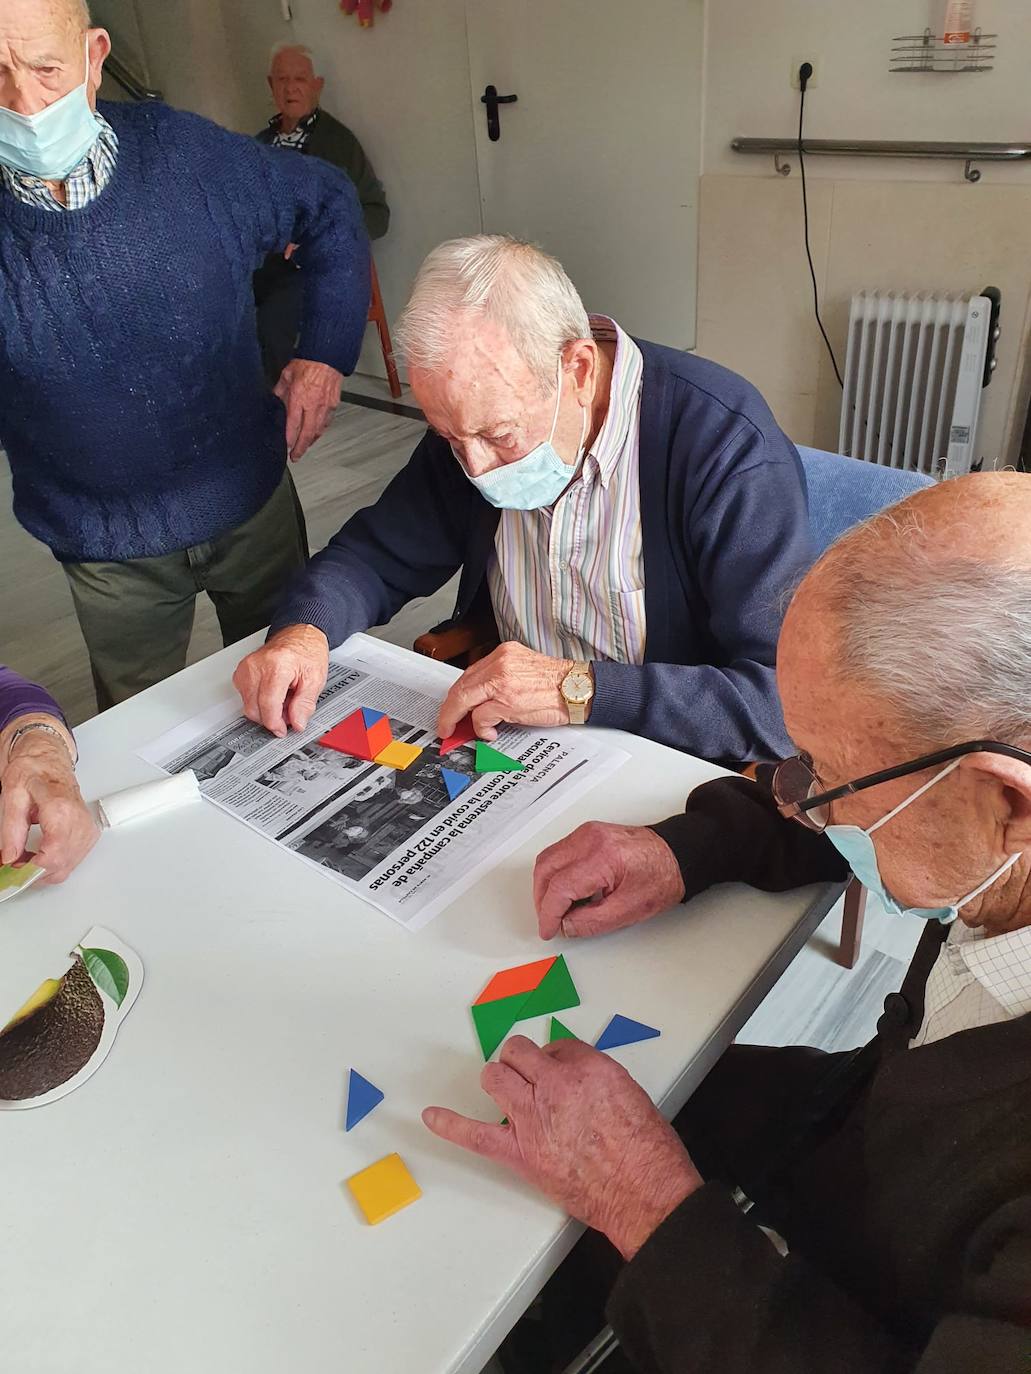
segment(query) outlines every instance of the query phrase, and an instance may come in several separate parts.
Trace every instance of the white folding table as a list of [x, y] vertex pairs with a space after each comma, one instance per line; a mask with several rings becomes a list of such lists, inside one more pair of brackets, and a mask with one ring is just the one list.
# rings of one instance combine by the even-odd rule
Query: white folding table
[[[588, 818], [643, 824], [680, 810], [687, 792], [718, 770], [653, 742], [617, 733], [612, 738], [632, 756], [622, 769], [512, 854], [421, 932], [411, 933], [205, 801], [110, 832], [64, 887], [32, 890], [0, 906], [0, 1020], [15, 1009], [93, 924], [108, 926], [143, 957], [146, 983], [106, 1063], [88, 1084], [53, 1106], [0, 1115], [0, 1366], [20, 1374], [107, 1374], [120, 1367], [150, 1374], [476, 1374], [575, 1241], [579, 1229], [517, 1179], [430, 1136], [418, 1114], [430, 1102], [490, 1118], [497, 1112], [477, 1085], [482, 1064], [468, 1008], [494, 971], [564, 951], [583, 1003], [561, 1020], [590, 1040], [615, 1011], [658, 1026], [662, 1036], [616, 1053], [669, 1114], [679, 1109], [837, 897], [838, 888], [814, 888], [773, 896], [727, 885], [637, 929], [589, 942], [540, 942], [530, 895], [534, 854]], [[83, 793], [92, 798], [154, 777], [135, 750], [225, 696], [244, 643], [214, 656], [78, 729]], [[396, 1149], [424, 1191], [421, 1200], [377, 1227], [366, 1226], [341, 1184], [349, 1175]], [[386, 1093], [384, 1102], [352, 1133], [342, 1130], [346, 1079], [351, 1064]]]

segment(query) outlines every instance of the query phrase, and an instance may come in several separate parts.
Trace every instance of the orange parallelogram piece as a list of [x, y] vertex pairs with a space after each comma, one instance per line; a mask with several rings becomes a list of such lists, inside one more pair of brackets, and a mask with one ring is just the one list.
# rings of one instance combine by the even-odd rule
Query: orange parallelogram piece
[[535, 990], [556, 961], [557, 955], [548, 958], [501, 971], [492, 978], [474, 1004], [474, 1006], [523, 993], [528, 994]]

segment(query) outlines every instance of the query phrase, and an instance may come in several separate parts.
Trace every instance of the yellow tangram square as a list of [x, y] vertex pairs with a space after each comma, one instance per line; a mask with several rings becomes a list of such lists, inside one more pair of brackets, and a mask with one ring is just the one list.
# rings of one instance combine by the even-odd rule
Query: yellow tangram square
[[370, 1225], [374, 1225], [394, 1214], [421, 1197], [421, 1191], [398, 1153], [392, 1153], [348, 1179], [347, 1185]]
[[408, 768], [420, 755], [423, 751], [423, 747], [398, 741], [393, 741], [375, 757], [375, 763], [401, 770]]

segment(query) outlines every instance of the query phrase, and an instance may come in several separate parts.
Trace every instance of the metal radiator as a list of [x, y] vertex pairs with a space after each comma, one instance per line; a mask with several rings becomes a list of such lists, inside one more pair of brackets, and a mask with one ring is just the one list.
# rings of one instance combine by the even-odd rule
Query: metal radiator
[[974, 464], [982, 392], [994, 366], [994, 343], [998, 336], [998, 293], [968, 297], [912, 295], [867, 290], [852, 297], [839, 436], [839, 452], [887, 466], [919, 471], [942, 478], [968, 473]]

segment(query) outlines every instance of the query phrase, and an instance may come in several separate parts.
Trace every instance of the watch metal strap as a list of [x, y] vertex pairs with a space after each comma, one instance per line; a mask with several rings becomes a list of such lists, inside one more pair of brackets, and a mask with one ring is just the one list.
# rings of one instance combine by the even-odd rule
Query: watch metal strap
[[68, 751], [74, 765], [78, 761], [77, 756], [68, 747], [67, 740], [60, 730], [49, 724], [39, 721], [32, 721], [18, 728], [14, 733], [11, 739], [8, 750], [8, 760], [9, 760], [18, 741], [32, 731], [42, 731], [55, 737]]

